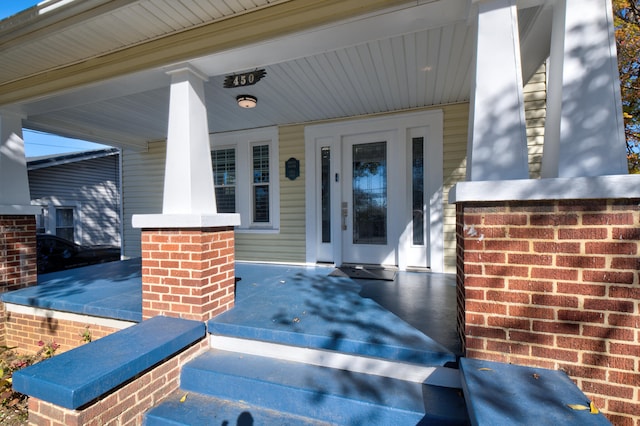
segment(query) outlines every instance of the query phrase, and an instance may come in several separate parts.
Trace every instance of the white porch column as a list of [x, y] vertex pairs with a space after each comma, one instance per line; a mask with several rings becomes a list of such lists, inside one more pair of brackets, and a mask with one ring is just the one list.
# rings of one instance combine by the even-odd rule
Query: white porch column
[[167, 72], [171, 77], [170, 98], [162, 214], [154, 214], [132, 215], [132, 227], [145, 229], [166, 228], [182, 229], [235, 226], [240, 224], [239, 214], [234, 213], [224, 214], [217, 213], [213, 177], [206, 106], [204, 94], [204, 83], [208, 78], [188, 63], [173, 68]]
[[206, 321], [233, 307], [235, 298], [235, 240], [233, 227], [241, 224], [238, 213], [219, 214], [216, 207], [206, 108], [204, 96], [204, 82], [207, 78], [188, 64], [170, 70], [171, 82], [163, 206], [162, 214], [132, 215], [132, 226], [141, 228], [142, 254], [142, 300], [143, 318], [164, 315]]
[[171, 76], [170, 100], [163, 205], [163, 214], [217, 214], [214, 189], [207, 116], [204, 94], [204, 82], [208, 78], [192, 67], [186, 65], [168, 72]]
[[5, 111], [1, 111], [0, 116], [0, 215], [25, 214], [36, 214], [40, 209], [36, 206], [31, 206], [30, 194], [22, 130], [22, 119], [20, 115]]
[[469, 138], [467, 152], [467, 181], [525, 179], [529, 178], [527, 151], [526, 128], [517, 11], [515, 0], [472, 0], [478, 9], [476, 19], [477, 35], [474, 56], [475, 72], [472, 78], [469, 131]]
[[611, 4], [611, 0], [558, 0], [554, 7], [547, 108], [544, 147], [541, 172], [543, 178], [597, 176], [628, 173], [620, 92]]

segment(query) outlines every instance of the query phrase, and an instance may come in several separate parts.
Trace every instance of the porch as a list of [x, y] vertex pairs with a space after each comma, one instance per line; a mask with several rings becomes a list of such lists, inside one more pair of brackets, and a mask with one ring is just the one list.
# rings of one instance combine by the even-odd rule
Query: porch
[[[328, 345], [350, 344], [361, 347], [373, 341], [392, 346], [406, 344], [409, 351], [415, 344], [432, 346], [440, 351], [460, 355], [461, 347], [456, 330], [456, 297], [455, 276], [450, 274], [407, 272], [398, 272], [393, 281], [360, 279], [330, 276], [334, 268], [326, 266], [303, 266], [264, 264], [237, 262], [236, 267], [237, 278], [235, 308], [215, 320], [222, 326], [256, 330], [260, 333], [285, 333], [292, 342], [312, 336]], [[38, 277], [38, 285], [3, 294], [2, 298], [9, 312], [28, 309], [51, 317], [51, 312], [62, 312], [134, 323], [142, 321], [141, 259], [131, 259], [42, 275]]]
[[[567, 401], [583, 403], [588, 400], [562, 372], [460, 358], [460, 345], [456, 332], [456, 289], [454, 276], [434, 273], [398, 272], [393, 281], [358, 279], [331, 275], [333, 267], [237, 263], [236, 307], [207, 322], [209, 344], [204, 345], [194, 327], [203, 328], [202, 323], [159, 316], [17, 373], [15, 384], [32, 398], [33, 423], [44, 413], [59, 410], [66, 424], [85, 424], [106, 408], [120, 412], [139, 424], [144, 412], [144, 425], [225, 423], [224, 419], [284, 424], [440, 424], [463, 425], [516, 419], [526, 425], [544, 402], [547, 419], [608, 425], [606, 418], [567, 408]], [[142, 319], [141, 267], [139, 258], [43, 275], [36, 286], [4, 294], [2, 298], [11, 314], [27, 306], [49, 319], [58, 310], [77, 315], [101, 317], [134, 325]], [[182, 359], [170, 370], [159, 362], [177, 350], [176, 341], [186, 339], [186, 334], [192, 335], [175, 358]], [[180, 389], [148, 400], [146, 389], [169, 388], [180, 374]], [[523, 395], [518, 404], [504, 404], [516, 395]], [[109, 392], [109, 382], [123, 383]]]

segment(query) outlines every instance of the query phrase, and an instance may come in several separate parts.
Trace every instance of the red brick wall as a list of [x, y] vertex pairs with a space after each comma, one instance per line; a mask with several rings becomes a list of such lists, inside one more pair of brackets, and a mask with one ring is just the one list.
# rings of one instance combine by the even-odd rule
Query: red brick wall
[[[35, 215], [5, 215], [0, 217], [0, 293], [11, 291], [36, 284], [37, 280], [36, 235]], [[5, 314], [4, 305], [0, 304], [0, 344], [4, 344], [5, 326]]]
[[619, 200], [548, 201], [530, 202], [466, 203], [457, 207], [459, 325], [468, 357], [564, 370], [588, 396], [592, 398], [614, 424], [640, 426], [640, 199]]
[[234, 231], [232, 227], [170, 230], [166, 229], [142, 229], [142, 265], [143, 319], [164, 315], [202, 321], [206, 321], [234, 307], [235, 283]]
[[87, 329], [94, 341], [119, 330], [115, 328], [97, 325], [89, 325], [85, 323], [60, 319], [54, 319], [44, 316], [38, 316], [13, 312], [9, 312], [7, 316], [5, 333], [6, 345], [10, 347], [18, 347], [22, 353], [34, 353], [41, 349], [39, 342], [47, 343], [54, 342], [59, 345], [58, 354], [84, 344], [83, 335]]
[[37, 278], [36, 239], [35, 216], [0, 216], [0, 293], [10, 291], [36, 284]]
[[112, 393], [101, 398], [94, 403], [80, 410], [74, 410], [66, 409], [32, 397], [29, 398], [29, 424], [36, 425], [61, 426], [98, 426], [105, 425], [136, 426], [142, 424], [143, 416], [146, 411], [168, 397], [181, 398], [178, 394], [180, 369], [182, 365], [194, 358], [208, 348], [207, 338], [203, 340], [172, 358], [137, 377], [132, 381], [117, 389]]

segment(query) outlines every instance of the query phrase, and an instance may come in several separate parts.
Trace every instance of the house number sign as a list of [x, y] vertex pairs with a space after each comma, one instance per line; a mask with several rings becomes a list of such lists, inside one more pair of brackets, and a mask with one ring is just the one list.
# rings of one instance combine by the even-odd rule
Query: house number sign
[[263, 69], [261, 69], [245, 73], [229, 75], [225, 77], [224, 84], [224, 88], [232, 88], [248, 86], [256, 84], [260, 80], [266, 75], [266, 71]]

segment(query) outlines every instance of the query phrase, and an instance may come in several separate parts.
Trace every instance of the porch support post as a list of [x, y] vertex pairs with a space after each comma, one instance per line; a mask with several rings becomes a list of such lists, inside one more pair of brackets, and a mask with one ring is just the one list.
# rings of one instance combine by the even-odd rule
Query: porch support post
[[184, 213], [200, 213], [217, 214], [214, 190], [208, 126], [204, 92], [204, 82], [208, 78], [191, 66], [185, 65], [169, 71], [171, 78], [170, 99], [163, 206], [163, 214]]
[[163, 315], [205, 321], [233, 307], [235, 294], [234, 226], [241, 224], [239, 214], [218, 214], [216, 207], [204, 90], [205, 76], [186, 63], [169, 71], [172, 79], [171, 84], [163, 206], [162, 214], [133, 215], [133, 227], [142, 228], [142, 259], [143, 319]]
[[517, 179], [525, 179], [529, 177], [527, 158], [526, 128], [517, 11], [515, 0], [473, 0], [474, 4], [477, 8], [476, 23], [477, 33], [474, 57], [474, 74], [472, 78], [469, 130], [469, 138], [467, 152], [467, 181], [474, 181]]
[[[564, 370], [584, 393], [592, 399], [613, 424], [637, 424], [640, 411], [637, 366], [640, 343], [638, 339], [638, 308], [640, 301], [640, 175], [629, 174], [608, 176], [475, 182], [459, 182], [449, 192], [449, 201], [456, 204], [458, 330], [462, 340], [465, 357], [522, 365]], [[614, 377], [615, 391], [609, 390]]]
[[[36, 284], [37, 277], [35, 214], [39, 212], [39, 207], [30, 205], [30, 195], [22, 130], [21, 116], [7, 111], [1, 111], [0, 116], [0, 293]], [[4, 325], [0, 323], [0, 329]]]
[[0, 187], [0, 208], [4, 214], [10, 210], [14, 213], [21, 211], [26, 207], [31, 211], [34, 211], [30, 202], [30, 195], [23, 136], [22, 135], [22, 117], [18, 114], [2, 111], [0, 114], [0, 181], [3, 183]]
[[620, 91], [611, 3], [611, 0], [558, 0], [554, 8], [548, 90], [547, 113], [541, 173], [544, 178], [563, 177], [603, 176], [628, 173]]

